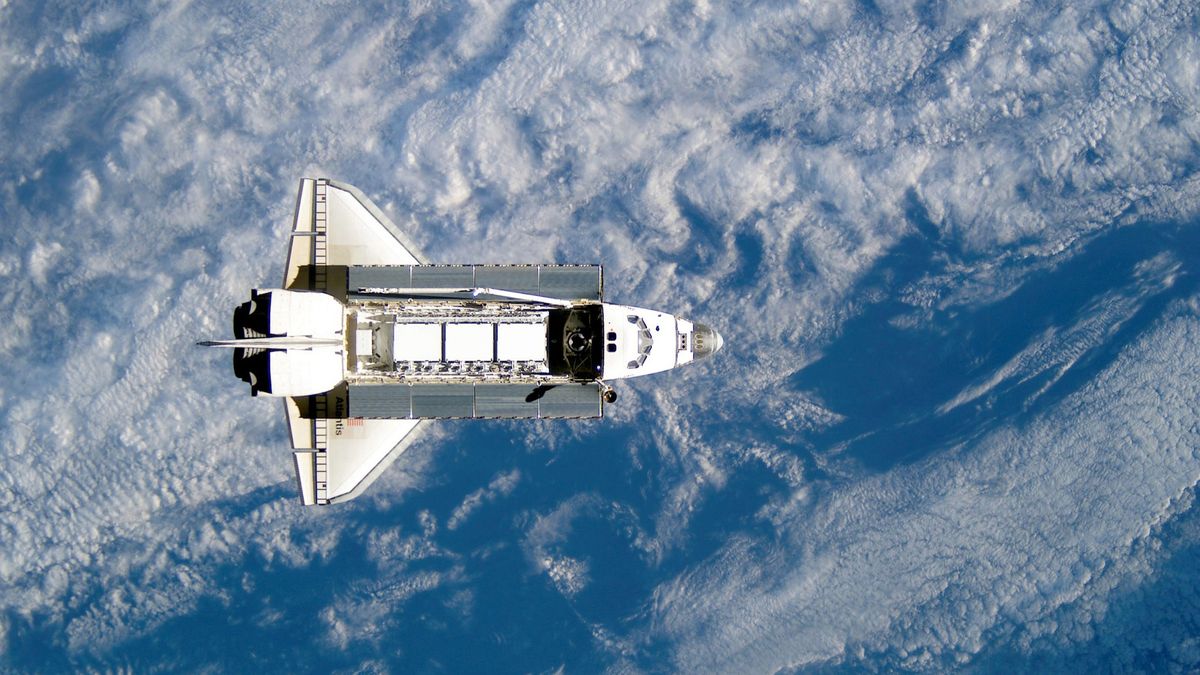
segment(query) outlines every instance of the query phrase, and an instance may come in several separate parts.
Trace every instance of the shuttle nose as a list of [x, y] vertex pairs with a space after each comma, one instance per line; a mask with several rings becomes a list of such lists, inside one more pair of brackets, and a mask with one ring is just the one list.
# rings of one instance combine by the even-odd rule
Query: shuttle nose
[[720, 350], [723, 345], [723, 339], [717, 332], [707, 325], [700, 323], [695, 323], [693, 330], [694, 349], [693, 351], [695, 360], [708, 357]]

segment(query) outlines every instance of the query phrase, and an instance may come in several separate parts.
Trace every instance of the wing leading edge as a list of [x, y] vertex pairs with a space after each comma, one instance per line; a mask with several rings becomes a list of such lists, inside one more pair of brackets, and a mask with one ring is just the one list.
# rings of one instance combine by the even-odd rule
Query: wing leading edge
[[424, 258], [395, 224], [356, 187], [334, 180], [305, 178], [301, 180], [289, 244], [283, 288], [324, 289], [319, 268], [329, 266], [382, 265], [409, 265], [424, 264]]
[[350, 500], [360, 495], [402, 454], [420, 434], [415, 432], [422, 424], [423, 420], [391, 419], [303, 419], [295, 398], [284, 398], [285, 408], [294, 451], [293, 456], [301, 500], [306, 505], [337, 503]]

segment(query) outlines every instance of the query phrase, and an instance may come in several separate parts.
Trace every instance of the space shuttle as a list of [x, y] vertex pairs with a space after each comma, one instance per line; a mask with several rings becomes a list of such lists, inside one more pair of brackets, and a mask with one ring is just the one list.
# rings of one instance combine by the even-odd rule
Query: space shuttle
[[280, 397], [286, 416], [301, 501], [306, 505], [334, 504], [357, 498], [408, 446], [415, 429], [431, 419], [599, 418], [616, 399], [612, 381], [656, 373], [709, 357], [722, 348], [722, 337], [709, 326], [665, 312], [604, 302], [602, 266], [566, 264], [429, 264], [380, 209], [355, 187], [332, 179], [301, 179], [282, 284], [279, 289], [255, 290], [233, 313], [234, 339], [201, 342], [205, 345], [232, 348], [234, 374], [249, 385], [252, 396]]

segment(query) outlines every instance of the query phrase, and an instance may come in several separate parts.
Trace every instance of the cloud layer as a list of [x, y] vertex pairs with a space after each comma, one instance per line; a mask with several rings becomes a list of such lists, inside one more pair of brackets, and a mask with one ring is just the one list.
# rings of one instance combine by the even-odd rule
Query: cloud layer
[[[1194, 593], [1175, 603], [1195, 540], [1197, 310], [1200, 114], [1198, 11], [1192, 2], [998, 3], [983, 4], [615, 2], [433, 2], [227, 7], [191, 3], [11, 5], [0, 8], [0, 208], [6, 236], [0, 246], [0, 421], [7, 432], [0, 483], [0, 638], [12, 666], [49, 646], [65, 668], [125, 654], [135, 664], [189, 666], [138, 653], [139, 640], [182, 640], [171, 627], [253, 598], [255, 630], [299, 629], [332, 666], [461, 663], [405, 634], [494, 628], [501, 667], [767, 670], [814, 665], [927, 668], [966, 663], [1048, 663], [1073, 650], [1194, 669], [1198, 651], [1183, 637], [1123, 642], [1122, 622], [1153, 606], [1195, 626]], [[609, 299], [670, 309], [717, 326], [729, 346], [711, 363], [623, 387], [621, 401], [603, 424], [442, 426], [360, 504], [316, 514], [295, 507], [278, 409], [243, 397], [218, 356], [192, 348], [192, 341], [227, 333], [228, 311], [251, 288], [276, 284], [296, 179], [327, 174], [361, 186], [438, 262], [604, 262]], [[321, 579], [334, 560], [345, 578], [302, 601], [270, 589], [280, 579]]]

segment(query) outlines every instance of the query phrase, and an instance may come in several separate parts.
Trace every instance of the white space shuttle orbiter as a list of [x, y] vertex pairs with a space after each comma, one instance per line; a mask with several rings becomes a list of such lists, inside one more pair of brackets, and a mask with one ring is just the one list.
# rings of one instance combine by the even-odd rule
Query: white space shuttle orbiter
[[605, 382], [663, 371], [713, 354], [723, 346], [719, 334], [707, 326], [663, 312], [603, 302], [603, 271], [600, 265], [433, 265], [425, 262], [395, 225], [355, 187], [330, 179], [302, 179], [281, 289], [251, 291], [251, 299], [234, 310], [234, 339], [200, 343], [233, 348], [234, 374], [251, 385], [251, 394], [283, 398], [301, 497], [305, 505], [337, 503], [358, 497], [407, 447], [405, 438], [427, 418], [598, 418], [617, 395]]

